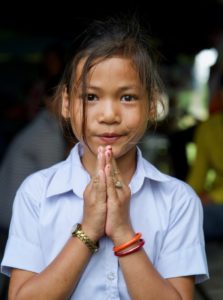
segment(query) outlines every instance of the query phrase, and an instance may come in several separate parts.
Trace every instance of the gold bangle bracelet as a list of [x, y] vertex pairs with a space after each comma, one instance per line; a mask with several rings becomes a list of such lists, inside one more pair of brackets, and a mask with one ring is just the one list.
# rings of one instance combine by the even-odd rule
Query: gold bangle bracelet
[[73, 230], [72, 231], [72, 236], [75, 237], [76, 237], [82, 241], [88, 248], [92, 253], [94, 253], [98, 251], [99, 247], [98, 242], [97, 244], [92, 241], [82, 230], [82, 225], [78, 223], [76, 226], [77, 227]]

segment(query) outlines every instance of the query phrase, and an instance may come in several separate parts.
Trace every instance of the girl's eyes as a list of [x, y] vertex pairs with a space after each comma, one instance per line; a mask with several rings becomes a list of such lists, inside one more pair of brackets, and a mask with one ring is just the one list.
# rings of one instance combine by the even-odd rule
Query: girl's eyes
[[86, 96], [84, 97], [86, 101], [90, 101], [89, 102], [98, 100], [98, 97], [94, 94], [86, 94]]
[[121, 101], [130, 102], [136, 100], [136, 97], [132, 95], [125, 95], [121, 97]]
[[[86, 94], [84, 97], [85, 101], [91, 102], [99, 100], [99, 97], [97, 95], [93, 94]], [[121, 96], [121, 101], [124, 102], [131, 102], [137, 99], [137, 97], [133, 95], [125, 95]]]

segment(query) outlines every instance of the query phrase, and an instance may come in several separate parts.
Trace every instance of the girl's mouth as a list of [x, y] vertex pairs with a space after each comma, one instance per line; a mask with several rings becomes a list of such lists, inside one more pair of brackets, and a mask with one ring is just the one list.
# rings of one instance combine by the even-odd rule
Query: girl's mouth
[[111, 144], [117, 142], [121, 137], [121, 135], [119, 135], [111, 133], [105, 133], [103, 134], [98, 136], [101, 141], [107, 144]]

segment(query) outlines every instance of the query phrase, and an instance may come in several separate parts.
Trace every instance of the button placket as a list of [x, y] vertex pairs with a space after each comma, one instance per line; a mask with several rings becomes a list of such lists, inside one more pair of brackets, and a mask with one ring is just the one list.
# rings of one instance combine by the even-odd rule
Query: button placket
[[106, 243], [106, 283], [107, 295], [106, 299], [109, 300], [117, 300], [119, 299], [118, 284], [118, 260], [113, 253], [112, 248], [113, 248], [113, 244], [112, 241], [107, 238]]
[[115, 273], [113, 272], [111, 272], [107, 274], [107, 276], [108, 280], [113, 281], [115, 278]]

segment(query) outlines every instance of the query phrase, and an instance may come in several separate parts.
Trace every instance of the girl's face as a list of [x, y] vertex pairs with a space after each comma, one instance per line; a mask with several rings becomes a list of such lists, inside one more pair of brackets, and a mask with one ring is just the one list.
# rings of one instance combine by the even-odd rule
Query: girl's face
[[[97, 154], [97, 150], [100, 145], [104, 146], [111, 145], [113, 150], [114, 156], [117, 158], [127, 155], [135, 151], [135, 146], [146, 130], [149, 115], [148, 108], [148, 98], [146, 89], [142, 87], [138, 74], [133, 67], [131, 62], [128, 58], [113, 57], [97, 63], [90, 71], [87, 80], [87, 87], [85, 100], [83, 100], [81, 87], [79, 87], [71, 106], [73, 111], [68, 113], [68, 105], [65, 98], [63, 102], [65, 109], [63, 115], [71, 117], [72, 123], [72, 127], [76, 136], [82, 143], [84, 147], [84, 155]], [[85, 101], [86, 130], [85, 134], [87, 146], [82, 139], [83, 101]], [[77, 81], [80, 77], [84, 61], [80, 61], [77, 70]]]

